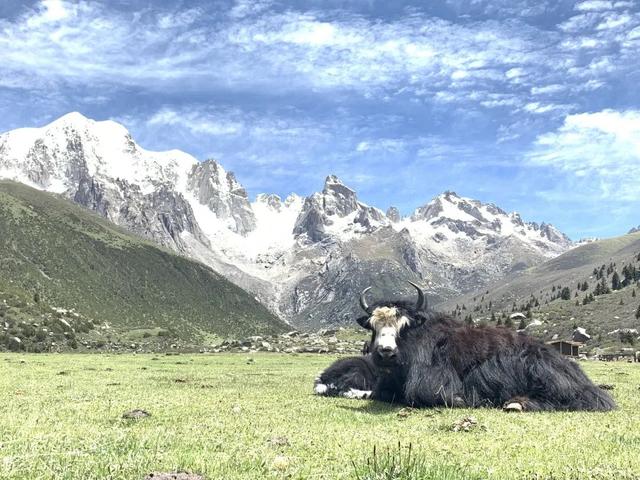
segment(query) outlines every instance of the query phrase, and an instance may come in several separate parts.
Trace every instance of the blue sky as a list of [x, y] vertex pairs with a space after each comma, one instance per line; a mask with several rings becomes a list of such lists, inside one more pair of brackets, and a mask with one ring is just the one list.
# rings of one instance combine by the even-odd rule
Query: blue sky
[[29, 1], [1, 0], [0, 11], [0, 132], [23, 126], [40, 126], [72, 110], [98, 120], [112, 118], [124, 124], [144, 148], [185, 150], [200, 159], [216, 158], [246, 186], [251, 196], [261, 192], [307, 194], [321, 189], [325, 175], [334, 173], [358, 191], [361, 200], [384, 209], [393, 204], [406, 214], [446, 189], [521, 213], [524, 219], [551, 222], [573, 238], [617, 235], [640, 223], [640, 3], [636, 1], [456, 0], [415, 2], [362, 0], [109, 1], [68, 2], [61, 0]]

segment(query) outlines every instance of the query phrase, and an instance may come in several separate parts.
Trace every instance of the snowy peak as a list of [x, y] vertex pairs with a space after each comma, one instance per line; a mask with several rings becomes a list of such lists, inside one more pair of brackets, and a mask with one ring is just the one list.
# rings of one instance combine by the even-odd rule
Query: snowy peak
[[[9, 178], [44, 190], [61, 193], [79, 203], [98, 212], [110, 220], [165, 245], [174, 247], [181, 251], [185, 249], [184, 235], [189, 234], [204, 245], [211, 243], [200, 227], [205, 226], [209, 233], [214, 228], [224, 228], [241, 235], [246, 235], [256, 228], [256, 222], [245, 190], [232, 173], [226, 171], [213, 160], [200, 162], [189, 154], [178, 150], [160, 152], [148, 151], [137, 145], [125, 127], [113, 121], [94, 121], [77, 112], [72, 112], [41, 128], [19, 129], [0, 135], [0, 177]], [[198, 215], [203, 210], [212, 214]]]
[[380, 210], [362, 203], [358, 201], [355, 191], [344, 184], [335, 175], [331, 175], [326, 178], [322, 193], [315, 193], [305, 199], [304, 204], [294, 228], [294, 235], [298, 238], [305, 239], [309, 242], [319, 242], [329, 238], [341, 240], [347, 240], [357, 235], [371, 232], [390, 223], [385, 214]]
[[561, 253], [572, 246], [571, 240], [550, 224], [525, 223], [517, 212], [508, 213], [493, 204], [485, 204], [479, 201], [459, 196], [454, 192], [448, 191], [439, 195], [427, 204], [415, 210], [409, 220], [399, 223], [403, 228], [407, 228], [414, 238], [422, 242], [433, 242], [440, 245], [442, 252], [460, 250], [468, 247], [470, 243], [482, 243], [486, 245], [495, 245], [499, 242], [506, 241], [517, 242], [526, 248], [546, 256], [551, 256]]
[[154, 184], [165, 183], [176, 185], [185, 171], [198, 161], [186, 153], [175, 150], [164, 152], [150, 152], [139, 147], [133, 140], [129, 132], [121, 125], [112, 121], [93, 121], [74, 111], [41, 128], [19, 129], [0, 135], [0, 175], [46, 190], [69, 194], [74, 191], [81, 180], [88, 177], [110, 182], [121, 179], [141, 187], [146, 194], [155, 190]]

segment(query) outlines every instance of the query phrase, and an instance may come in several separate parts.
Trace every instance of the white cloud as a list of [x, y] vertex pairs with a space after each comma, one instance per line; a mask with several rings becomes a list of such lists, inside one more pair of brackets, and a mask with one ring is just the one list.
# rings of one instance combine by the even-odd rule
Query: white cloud
[[[355, 92], [365, 98], [389, 102], [395, 97], [408, 96], [417, 102], [467, 104], [467, 112], [477, 107], [510, 109], [513, 113], [552, 114], [561, 109], [550, 106], [583, 101], [589, 83], [598, 87], [637, 71], [637, 53], [640, 46], [640, 16], [618, 2], [580, 2], [574, 15], [556, 29], [538, 29], [516, 17], [508, 22], [494, 20], [453, 23], [419, 12], [384, 21], [341, 11], [319, 9], [303, 11], [266, 1], [238, 0], [227, 13], [203, 5], [195, 9], [126, 12], [110, 8], [110, 3], [45, 0], [14, 21], [0, 20], [0, 86], [52, 90], [56, 85], [127, 88], [132, 86], [154, 91], [180, 93], [184, 87], [202, 92], [235, 90], [270, 93], [344, 91]], [[210, 132], [229, 132], [236, 125], [210, 128]], [[532, 8], [533, 2], [524, 2], [523, 6]]]
[[[40, 15], [35, 17], [37, 19], [41, 22], [53, 22], [62, 20], [70, 16], [70, 12], [62, 0], [43, 0]], [[37, 26], [37, 20], [36, 23]]]
[[566, 112], [574, 108], [574, 107], [570, 105], [558, 104], [545, 104], [538, 102], [530, 102], [525, 105], [524, 108], [525, 111], [536, 114], [542, 114], [557, 111]]
[[609, 1], [599, 0], [591, 0], [587, 1], [579, 2], [574, 8], [579, 11], [596, 11], [609, 10], [613, 8], [613, 2]]
[[538, 87], [531, 87], [531, 95], [535, 95], [556, 94], [564, 91], [569, 87], [559, 84], [554, 84], [550, 85], [546, 85]]
[[185, 111], [179, 112], [169, 109], [164, 109], [151, 116], [147, 122], [148, 126], [176, 126], [184, 128], [193, 133], [217, 136], [222, 135], [235, 135], [241, 133], [244, 126], [240, 123], [210, 116], [204, 116], [199, 113]]
[[[361, 141], [357, 144], [356, 149], [357, 152], [366, 152], [374, 150], [393, 153], [404, 150], [407, 146], [407, 140], [396, 138], [373, 138], [365, 141]], [[411, 141], [415, 142], [417, 140], [413, 138]]]
[[186, 106], [177, 109], [166, 107], [152, 114], [144, 123], [149, 127], [174, 127], [183, 129], [193, 134], [221, 137], [236, 137], [241, 136], [249, 141], [257, 139], [275, 141], [286, 139], [297, 139], [304, 138], [306, 142], [311, 142], [328, 137], [321, 123], [299, 118], [295, 119], [284, 118], [268, 113], [258, 114], [236, 108], [218, 109], [196, 106]]
[[582, 185], [581, 191], [588, 191], [590, 185], [592, 195], [607, 199], [640, 200], [640, 190], [632, 179], [640, 178], [640, 111], [630, 110], [621, 112], [613, 110], [604, 110], [599, 112], [568, 115], [561, 126], [554, 132], [546, 133], [538, 137], [533, 150], [528, 156], [528, 161], [533, 165], [549, 167], [571, 175]]

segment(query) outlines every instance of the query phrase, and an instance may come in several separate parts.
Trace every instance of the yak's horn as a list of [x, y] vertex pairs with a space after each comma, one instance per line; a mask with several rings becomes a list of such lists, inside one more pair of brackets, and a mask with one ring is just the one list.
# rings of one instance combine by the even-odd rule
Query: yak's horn
[[366, 293], [373, 287], [366, 287], [362, 292], [360, 296], [360, 305], [363, 310], [368, 314], [370, 314], [370, 308], [366, 300]]
[[414, 287], [417, 290], [418, 294], [418, 298], [416, 304], [416, 310], [419, 311], [426, 307], [425, 295], [422, 289], [416, 284], [410, 281], [407, 282]]

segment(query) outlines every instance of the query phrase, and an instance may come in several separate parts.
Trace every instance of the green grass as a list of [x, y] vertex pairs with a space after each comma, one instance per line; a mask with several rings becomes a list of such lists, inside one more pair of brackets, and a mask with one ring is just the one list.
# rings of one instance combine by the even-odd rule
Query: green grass
[[[38, 355], [3, 354], [0, 358], [0, 479], [140, 479], [150, 472], [184, 470], [203, 474], [209, 479], [293, 478], [298, 479], [466, 479], [470, 478], [515, 479], [639, 478], [640, 470], [640, 368], [637, 364], [584, 363], [586, 370], [597, 383], [615, 384], [613, 393], [621, 408], [611, 413], [560, 413], [508, 414], [495, 410], [413, 410], [406, 416], [399, 416], [400, 407], [366, 401], [321, 398], [310, 395], [314, 376], [335, 358], [328, 356], [257, 354], [249, 364], [246, 355], [176, 356]], [[470, 414], [476, 418], [478, 426], [467, 432], [451, 430], [453, 423]], [[152, 413], [150, 417], [135, 421], [121, 419], [123, 413], [137, 407]]]

